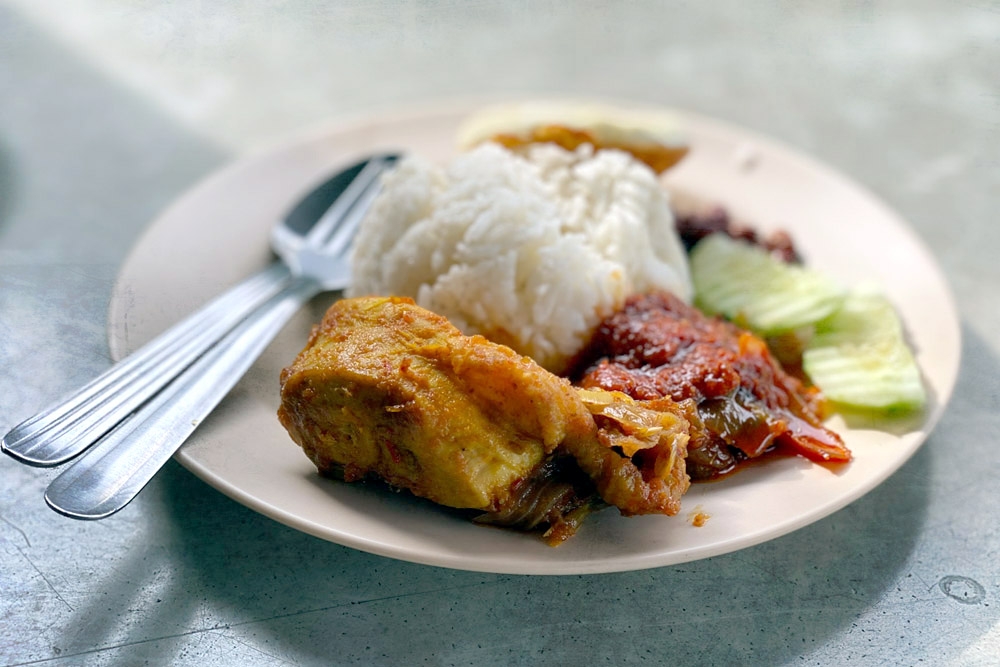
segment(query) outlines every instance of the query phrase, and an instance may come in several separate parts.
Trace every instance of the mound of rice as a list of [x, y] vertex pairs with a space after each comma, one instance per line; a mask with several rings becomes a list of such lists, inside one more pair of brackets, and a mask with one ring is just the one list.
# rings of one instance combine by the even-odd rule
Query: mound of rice
[[586, 144], [571, 153], [554, 145], [536, 144], [520, 155], [489, 142], [459, 156], [443, 169], [416, 157], [408, 157], [384, 180], [386, 185], [360, 229], [352, 260], [352, 284], [348, 295], [397, 295], [413, 297], [419, 305], [449, 318], [465, 334], [479, 333], [529, 356], [553, 372], [560, 372], [587, 341], [600, 320], [622, 305], [629, 294], [662, 288], [688, 300], [692, 291], [685, 254], [676, 233], [667, 195], [651, 170], [622, 151], [596, 151]]

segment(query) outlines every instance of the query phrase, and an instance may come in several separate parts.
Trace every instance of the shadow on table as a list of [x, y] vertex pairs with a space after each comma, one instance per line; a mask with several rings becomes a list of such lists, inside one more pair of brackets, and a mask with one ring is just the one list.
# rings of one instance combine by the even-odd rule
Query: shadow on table
[[[690, 564], [629, 573], [564, 577], [530, 577], [458, 572], [389, 560], [331, 544], [284, 527], [227, 499], [172, 463], [140, 498], [139, 513], [159, 531], [149, 536], [153, 547], [119, 567], [107, 590], [129, 587], [147, 592], [135, 601], [124, 636], [105, 604], [80, 610], [77, 618], [91, 636], [103, 636], [128, 645], [131, 659], [162, 657], [183, 645], [191, 658], [191, 634], [202, 632], [231, 638], [197, 643], [210, 658], [212, 642], [245, 648], [251, 658], [311, 663], [527, 663], [590, 664], [607, 660], [617, 664], [669, 658], [684, 664], [779, 664], [806, 655], [847, 630], [901, 582], [924, 526], [932, 487], [949, 481], [935, 472], [934, 457], [948, 457], [940, 430], [902, 469], [868, 495], [834, 515], [787, 536], [750, 549]], [[965, 331], [966, 356], [980, 363], [963, 366], [955, 400], [974, 394], [983, 380], [1000, 372], [1000, 366], [980, 339]], [[1000, 454], [983, 444], [984, 466], [1000, 463]], [[167, 569], [167, 577], [152, 575], [153, 568]], [[81, 632], [71, 626], [66, 636]]]

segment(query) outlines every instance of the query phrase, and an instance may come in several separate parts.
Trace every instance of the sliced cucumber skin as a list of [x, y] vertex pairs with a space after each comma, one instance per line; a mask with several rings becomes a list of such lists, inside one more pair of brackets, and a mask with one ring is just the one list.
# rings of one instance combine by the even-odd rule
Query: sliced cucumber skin
[[888, 412], [903, 412], [921, 409], [927, 402], [926, 392], [917, 363], [904, 337], [902, 326], [893, 306], [884, 296], [868, 291], [851, 292], [837, 312], [817, 324], [815, 334], [803, 352], [803, 369], [829, 400], [849, 407]]
[[690, 256], [691, 271], [695, 289], [697, 305], [708, 313], [721, 315], [763, 336], [776, 335], [809, 326], [825, 318], [838, 309], [845, 295], [845, 289], [824, 274], [796, 265], [788, 264], [772, 256], [765, 250], [722, 234], [713, 234], [700, 241], [692, 250]]
[[904, 336], [902, 325], [894, 308], [885, 296], [868, 286], [849, 291], [817, 271], [782, 262], [763, 249], [722, 234], [713, 234], [700, 241], [689, 254], [697, 305], [707, 313], [720, 315], [762, 336], [781, 336], [797, 331], [810, 331], [802, 356], [802, 369], [830, 401], [841, 406], [889, 414], [919, 410], [926, 404], [927, 396], [919, 368]]

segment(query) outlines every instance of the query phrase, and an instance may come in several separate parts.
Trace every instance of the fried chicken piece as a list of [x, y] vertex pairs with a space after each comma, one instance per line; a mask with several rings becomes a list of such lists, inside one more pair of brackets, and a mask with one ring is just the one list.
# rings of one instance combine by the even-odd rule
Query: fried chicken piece
[[516, 482], [529, 476], [562, 442], [593, 438], [595, 423], [570, 384], [505, 346], [494, 344], [480, 336], [466, 337], [444, 318], [416, 306], [407, 298], [363, 298], [337, 301], [329, 310], [294, 363], [282, 372], [280, 421], [321, 472], [341, 466], [347, 482], [372, 475], [445, 506], [496, 511], [506, 503]]
[[588, 512], [612, 503], [627, 515], [653, 513], [676, 514], [689, 483], [685, 470], [686, 447], [690, 437], [689, 408], [667, 399], [638, 402], [620, 393], [580, 390], [508, 348], [478, 336], [464, 336], [444, 318], [415, 305], [409, 298], [367, 298], [341, 300], [332, 306], [292, 365], [282, 371], [279, 420], [321, 472], [341, 471], [346, 482], [373, 476], [445, 506], [483, 510], [478, 521], [528, 530], [544, 529], [550, 545], [570, 537]]

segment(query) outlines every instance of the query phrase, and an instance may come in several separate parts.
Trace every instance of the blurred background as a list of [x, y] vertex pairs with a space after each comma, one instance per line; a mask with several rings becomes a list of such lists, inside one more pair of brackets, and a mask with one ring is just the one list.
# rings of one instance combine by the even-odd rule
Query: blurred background
[[[948, 233], [952, 223], [969, 225], [985, 218], [1000, 177], [995, 139], [1000, 105], [996, 69], [999, 58], [1000, 11], [996, 2], [763, 2], [750, 7], [740, 2], [430, 2], [383, 1], [185, 2], [6, 0], [0, 3], [0, 84], [4, 93], [1, 173], [12, 179], [13, 162], [26, 167], [41, 154], [63, 151], [62, 172], [37, 175], [62, 183], [58, 195], [67, 196], [65, 180], [82, 169], [99, 175], [117, 161], [129, 160], [134, 178], [143, 179], [145, 207], [122, 220], [86, 211], [95, 197], [80, 199], [80, 223], [139, 227], [182, 186], [235, 155], [266, 146], [329, 119], [460, 96], [567, 93], [660, 103], [710, 115], [774, 136], [844, 170], [898, 207], [933, 245]], [[6, 192], [7, 216], [18, 197], [24, 206], [44, 206], [22, 192]], [[969, 234], [943, 261], [957, 260], [978, 236]], [[105, 194], [127, 199], [128, 188], [117, 182]], [[966, 177], [970, 172], [986, 177], [992, 193]], [[983, 324], [988, 332], [1000, 324], [1000, 313]], [[993, 226], [979, 230], [997, 241]], [[956, 219], [955, 202], [961, 202], [962, 219]], [[951, 197], [934, 197], [945, 186]]]
[[40, 496], [52, 474], [1, 460], [0, 550], [0, 664], [538, 664], [648, 663], [719, 664], [995, 664], [1000, 651], [999, 534], [995, 520], [970, 508], [986, 505], [1000, 429], [1000, 263], [1000, 224], [1000, 4], [988, 0], [938, 1], [597, 2], [423, 0], [259, 1], [0, 0], [0, 432], [107, 367], [106, 306], [120, 263], [150, 220], [200, 179], [235, 159], [334, 120], [457, 98], [573, 94], [663, 104], [718, 118], [777, 138], [852, 176], [904, 216], [932, 249], [952, 284], [962, 318], [965, 358], [955, 400], [935, 434], [913, 460], [876, 491], [824, 521], [754, 549], [683, 566], [599, 577], [530, 578], [454, 572], [395, 562], [328, 544], [275, 524], [223, 497], [172, 463], [125, 513], [96, 525], [67, 522], [45, 508]]

